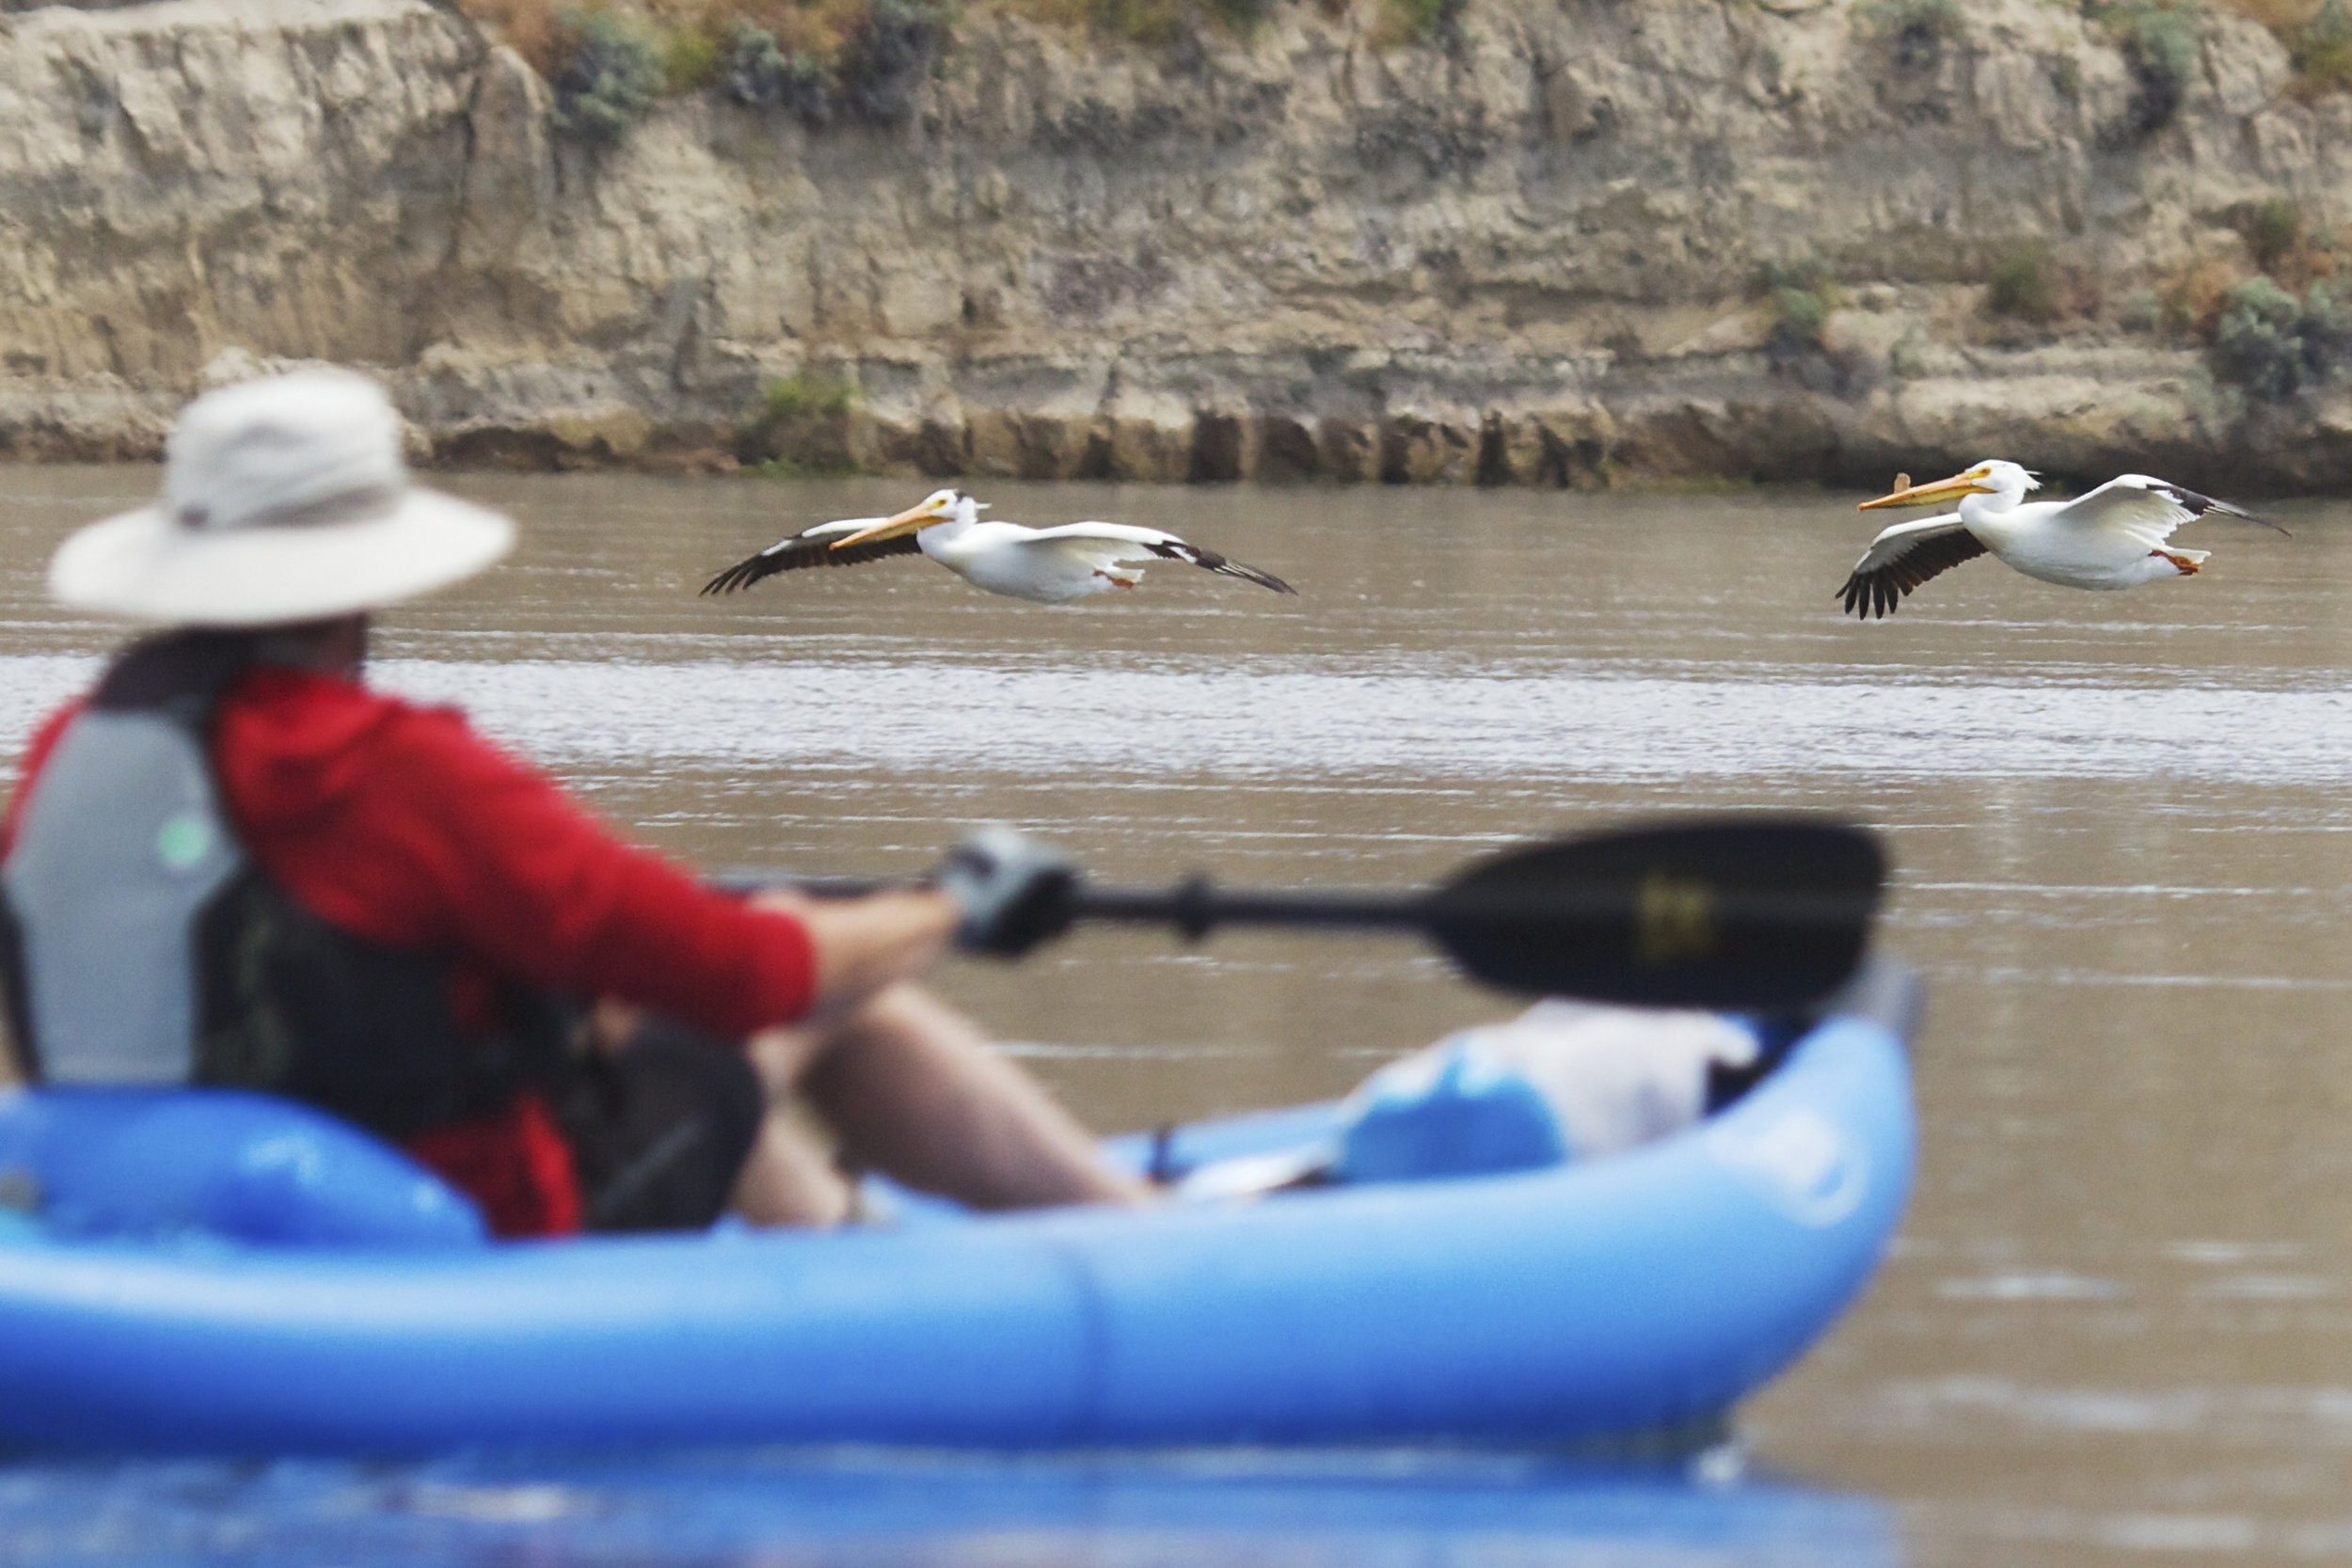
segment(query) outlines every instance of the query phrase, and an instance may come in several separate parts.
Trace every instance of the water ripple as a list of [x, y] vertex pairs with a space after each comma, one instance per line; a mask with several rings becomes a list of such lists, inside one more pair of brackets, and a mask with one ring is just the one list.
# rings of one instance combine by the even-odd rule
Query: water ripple
[[1636, 677], [1565, 672], [1502, 678], [1438, 673], [1008, 669], [940, 663], [898, 666], [415, 662], [387, 666], [386, 683], [420, 696], [467, 704], [489, 728], [550, 759], [628, 755], [784, 766], [1013, 773], [1463, 778], [1772, 776], [1830, 772], [1921, 777], [2186, 777], [2245, 783], [2337, 783], [2352, 778], [2352, 699], [2338, 691], [2203, 689], [2155, 695], [2084, 686], [1974, 686]]
[[[382, 685], [419, 699], [465, 705], [487, 731], [551, 762], [653, 761], [836, 769], [1007, 774], [1463, 779], [1771, 777], [1822, 773], [1906, 777], [2181, 777], [2250, 784], [2338, 784], [2352, 778], [2352, 695], [2334, 690], [2211, 688], [2137, 694], [2094, 685], [1973, 685], [1635, 676], [1571, 670], [1502, 677], [1434, 673], [1103, 668], [1037, 669], [937, 662], [916, 664], [394, 660], [378, 667]], [[61, 656], [0, 657], [0, 728], [22, 736], [40, 713], [90, 678], [91, 660]]]

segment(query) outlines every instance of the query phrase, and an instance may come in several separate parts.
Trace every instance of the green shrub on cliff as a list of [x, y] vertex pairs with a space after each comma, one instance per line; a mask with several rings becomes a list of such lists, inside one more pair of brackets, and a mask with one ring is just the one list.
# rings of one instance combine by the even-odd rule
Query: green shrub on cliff
[[1272, 0], [1211, 0], [1212, 8], [1224, 23], [1230, 31], [1244, 36], [1250, 34], [1268, 18], [1273, 8]]
[[2299, 206], [2290, 198], [2276, 195], [2257, 204], [2246, 216], [2240, 228], [2252, 260], [2265, 273], [2273, 273], [2294, 252], [2303, 238], [2303, 217]]
[[946, 37], [949, 10], [934, 0], [870, 0], [866, 15], [834, 62], [834, 72], [841, 100], [851, 116], [874, 124], [897, 125], [911, 118], [920, 85], [929, 75]]
[[720, 43], [699, 26], [688, 26], [670, 32], [663, 43], [663, 57], [666, 90], [675, 93], [692, 91], [709, 84], [722, 70], [725, 58]]
[[2327, 280], [2315, 281], [2301, 298], [2267, 277], [2258, 277], [2231, 289], [2216, 325], [2212, 347], [2213, 370], [2219, 380], [2240, 387], [2256, 399], [2280, 400], [2328, 381], [2352, 364], [2352, 304]]
[[726, 95], [744, 106], [792, 113], [813, 129], [822, 129], [843, 119], [883, 125], [902, 124], [913, 113], [920, 85], [927, 79], [946, 38], [949, 10], [933, 0], [870, 0], [841, 43], [831, 49], [787, 47], [771, 29], [740, 19], [733, 24], [718, 72]]
[[723, 84], [729, 96], [749, 107], [773, 107], [783, 101], [785, 87], [792, 72], [793, 56], [783, 49], [771, 30], [739, 19], [733, 24], [723, 70]]
[[2277, 399], [2291, 395], [2304, 385], [2307, 368], [2304, 340], [2296, 330], [2302, 310], [2296, 298], [2267, 277], [2256, 277], [2231, 291], [2216, 327], [2213, 347], [2213, 365], [2218, 379], [2239, 386], [2257, 398]]
[[[1211, 29], [1246, 40], [1275, 14], [1277, 0], [1009, 0], [1009, 8], [1024, 16], [1148, 47], [1186, 44]], [[1375, 52], [1433, 37], [1458, 9], [1462, 0], [1376, 0], [1366, 41]], [[1325, 15], [1336, 17], [1346, 9], [1345, 0], [1319, 0]]]
[[2352, 10], [2344, 0], [2326, 0], [2309, 23], [2288, 35], [2289, 53], [2296, 72], [2296, 87], [2301, 96], [2310, 97], [2352, 88]]
[[2046, 249], [2039, 244], [2027, 244], [2009, 249], [1996, 261], [1990, 274], [1986, 306], [1994, 314], [2026, 322], [2048, 323], [2060, 314], [2058, 281]]
[[1763, 297], [1771, 312], [1772, 324], [1767, 336], [1767, 353], [1776, 361], [1799, 354], [1820, 351], [1826, 324], [1838, 300], [1835, 277], [1827, 263], [1817, 257], [1807, 256], [1789, 261], [1767, 261], [1756, 274], [1756, 292]]
[[1771, 372], [1789, 377], [1809, 391], [1851, 399], [1863, 396], [1884, 380], [1892, 362], [1853, 345], [1831, 347], [1827, 332], [1829, 321], [1843, 301], [1831, 265], [1818, 257], [1808, 256], [1788, 261], [1768, 261], [1755, 274], [1754, 291], [1769, 310], [1770, 323], [1762, 348]]
[[1940, 63], [1945, 45], [1960, 37], [1963, 16], [1958, 0], [1868, 0], [1856, 13], [1867, 28], [1889, 47], [1899, 70], [1931, 71]]
[[2199, 9], [2195, 0], [2124, 0], [2120, 4], [2096, 6], [2093, 10], [2120, 44], [2133, 81], [2133, 93], [2122, 119], [2108, 128], [2102, 137], [2112, 149], [2134, 145], [2156, 134], [2174, 120], [2200, 62]]
[[642, 18], [611, 11], [593, 10], [568, 13], [560, 24], [559, 46], [564, 50], [565, 63], [553, 79], [553, 120], [558, 131], [593, 146], [617, 144], [628, 128], [651, 107], [670, 83], [666, 40], [653, 24]]
[[787, 378], [770, 380], [762, 386], [758, 418], [771, 421], [806, 418], [835, 419], [845, 417], [858, 405], [856, 388], [837, 377], [804, 371]]
[[841, 372], [814, 369], [763, 383], [757, 402], [739, 424], [732, 448], [737, 459], [767, 476], [792, 477], [851, 471], [856, 466], [850, 448], [850, 417], [862, 403], [856, 386]]
[[1467, 0], [1381, 0], [1381, 24], [1375, 29], [1375, 46], [1439, 42], [1452, 46], [1459, 38], [1459, 20]]
[[1826, 294], [1802, 289], [1780, 288], [1772, 294], [1773, 324], [1770, 336], [1770, 346], [1783, 351], [1817, 348], [1821, 345], [1826, 322], [1833, 306]]
[[751, 108], [781, 110], [794, 115], [813, 129], [823, 129], [834, 120], [834, 105], [831, 80], [823, 65], [810, 55], [783, 49], [773, 33], [754, 24], [738, 21], [732, 34], [723, 71], [723, 89], [736, 102]]

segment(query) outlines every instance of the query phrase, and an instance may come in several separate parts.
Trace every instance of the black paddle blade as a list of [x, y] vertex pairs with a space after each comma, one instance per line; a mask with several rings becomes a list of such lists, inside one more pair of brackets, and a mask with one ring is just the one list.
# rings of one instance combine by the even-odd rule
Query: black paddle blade
[[1762, 1011], [1799, 1006], [1822, 999], [1851, 977], [1862, 956], [1885, 872], [1872, 836], [1856, 828], [1817, 821], [1763, 818], [1636, 830], [1502, 855], [1476, 866], [1427, 897], [1425, 926], [1470, 975], [1505, 989], [1627, 1004]]

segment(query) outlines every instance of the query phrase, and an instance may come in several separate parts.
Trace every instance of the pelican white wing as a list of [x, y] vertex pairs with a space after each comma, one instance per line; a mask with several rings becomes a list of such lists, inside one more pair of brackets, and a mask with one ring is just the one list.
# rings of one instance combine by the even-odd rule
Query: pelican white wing
[[1139, 559], [1141, 554], [1183, 562], [1216, 574], [1236, 578], [1284, 594], [1295, 594], [1295, 590], [1277, 577], [1188, 542], [1171, 533], [1148, 528], [1098, 521], [1084, 521], [1036, 531], [1036, 537], [1105, 557], [1109, 565]]
[[922, 553], [914, 534], [899, 534], [837, 546], [848, 536], [881, 527], [890, 519], [870, 517], [830, 521], [791, 535], [730, 566], [710, 579], [700, 592], [705, 595], [735, 592], [777, 573], [814, 567], [850, 565], [895, 555]]
[[2071, 528], [2112, 531], [2144, 540], [2152, 548], [2165, 543], [2179, 525], [2215, 513], [2285, 532], [2283, 528], [2236, 506], [2150, 476], [2129, 473], [2109, 481], [2080, 497], [2059, 504], [2050, 518], [2052, 524]]
[[1864, 619], [1874, 614], [1883, 618], [1915, 589], [1939, 573], [1987, 553], [1987, 545], [1971, 533], [1956, 513], [1895, 524], [1877, 534], [1838, 592], [1846, 610]]

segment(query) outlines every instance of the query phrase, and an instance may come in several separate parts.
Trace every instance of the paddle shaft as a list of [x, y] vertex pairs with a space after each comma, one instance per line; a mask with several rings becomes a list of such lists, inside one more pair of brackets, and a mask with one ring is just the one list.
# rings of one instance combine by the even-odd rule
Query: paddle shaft
[[[1454, 922], [1620, 923], [1638, 912], [1641, 891], [1620, 887], [1482, 890], [1474, 896], [1448, 906], [1441, 891], [1403, 894], [1342, 890], [1224, 890], [1197, 876], [1169, 889], [1101, 887], [1080, 882], [1071, 895], [1074, 919], [1168, 926], [1195, 939], [1230, 924], [1420, 930]], [[1724, 925], [1803, 929], [1849, 926], [1857, 918], [1857, 901], [1846, 895], [1724, 889], [1711, 893], [1711, 917]], [[800, 879], [778, 873], [744, 872], [723, 879], [723, 885], [740, 891], [781, 886], [818, 898], [852, 897], [921, 884], [850, 879]]]
[[[1078, 887], [1073, 908], [1077, 918], [1170, 925], [1194, 937], [1226, 925], [1314, 926], [1347, 928], [1425, 928], [1459, 923], [1512, 922], [1616, 925], [1638, 913], [1644, 896], [1638, 888], [1481, 889], [1474, 897], [1448, 898], [1444, 892], [1401, 895], [1337, 890], [1224, 891], [1196, 879], [1170, 891]], [[1855, 900], [1843, 895], [1719, 889], [1710, 895], [1711, 918], [1725, 925], [1797, 927], [1850, 925], [1856, 917]]]

